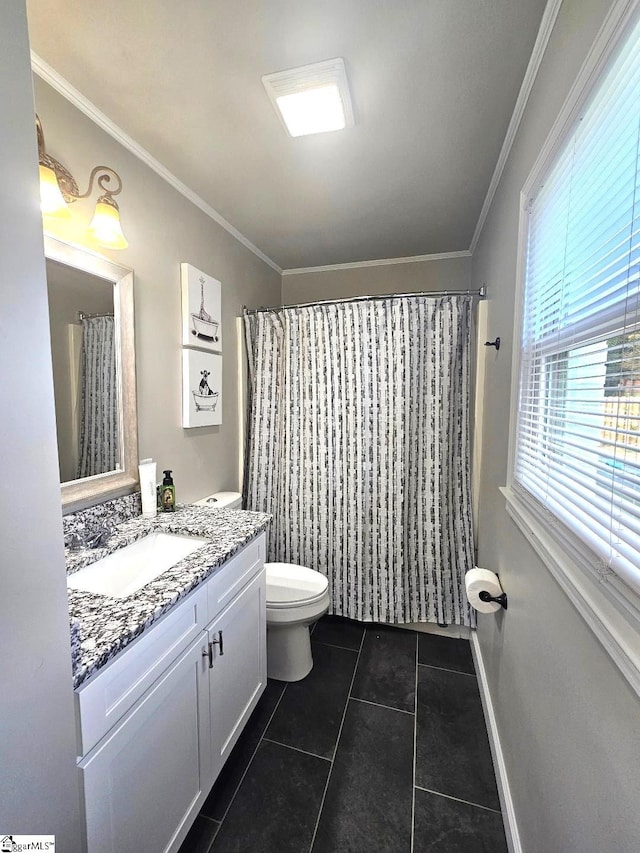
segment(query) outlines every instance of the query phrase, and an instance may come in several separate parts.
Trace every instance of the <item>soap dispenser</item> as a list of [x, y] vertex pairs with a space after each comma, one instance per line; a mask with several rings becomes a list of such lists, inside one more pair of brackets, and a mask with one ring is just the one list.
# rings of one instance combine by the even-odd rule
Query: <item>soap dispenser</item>
[[163, 470], [164, 476], [161, 489], [161, 499], [163, 511], [167, 512], [171, 512], [175, 511], [175, 488], [171, 470]]

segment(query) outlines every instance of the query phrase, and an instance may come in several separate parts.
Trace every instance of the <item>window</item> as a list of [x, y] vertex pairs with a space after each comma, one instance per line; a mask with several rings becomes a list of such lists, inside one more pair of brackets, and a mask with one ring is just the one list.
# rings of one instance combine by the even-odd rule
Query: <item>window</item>
[[635, 591], [640, 593], [640, 28], [638, 24], [603, 76], [574, 129], [529, 198], [518, 406], [512, 483], [531, 505], [561, 524], [563, 534], [588, 547], [593, 566], [601, 573], [613, 572]]

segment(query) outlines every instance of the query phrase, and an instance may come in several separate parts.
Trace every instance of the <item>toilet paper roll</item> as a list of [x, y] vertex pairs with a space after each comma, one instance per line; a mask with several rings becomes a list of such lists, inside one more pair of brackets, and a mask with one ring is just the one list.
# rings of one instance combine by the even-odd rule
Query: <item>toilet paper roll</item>
[[480, 592], [484, 590], [488, 592], [493, 596], [497, 596], [501, 595], [503, 591], [497, 575], [492, 571], [480, 568], [475, 568], [468, 571], [465, 576], [465, 585], [467, 597], [471, 606], [479, 612], [484, 613], [492, 613], [501, 609], [501, 605], [496, 602], [485, 602], [480, 599]]

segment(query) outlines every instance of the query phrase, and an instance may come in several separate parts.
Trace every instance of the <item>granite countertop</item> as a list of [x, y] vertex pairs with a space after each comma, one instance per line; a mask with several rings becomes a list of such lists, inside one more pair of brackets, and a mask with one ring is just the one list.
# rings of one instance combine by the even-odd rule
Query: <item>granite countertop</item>
[[192, 535], [207, 538], [208, 542], [129, 597], [119, 599], [68, 588], [74, 688], [78, 687], [190, 592], [246, 544], [266, 529], [272, 517], [268, 514], [239, 510], [217, 509], [207, 506], [179, 505], [174, 513], [160, 513], [155, 518], [146, 519], [139, 516], [117, 525], [104, 548], [67, 551], [67, 574], [72, 573], [155, 531]]

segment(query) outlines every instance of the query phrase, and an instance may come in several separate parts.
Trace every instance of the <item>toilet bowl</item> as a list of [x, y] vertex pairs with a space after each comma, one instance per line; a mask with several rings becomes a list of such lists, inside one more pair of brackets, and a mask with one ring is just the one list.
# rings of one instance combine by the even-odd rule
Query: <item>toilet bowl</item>
[[283, 563], [266, 563], [267, 672], [270, 678], [290, 682], [301, 680], [311, 671], [313, 664], [309, 627], [328, 611], [329, 604], [328, 579], [318, 572], [299, 565]]

